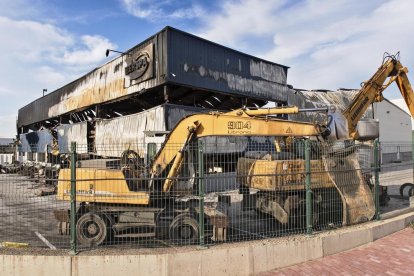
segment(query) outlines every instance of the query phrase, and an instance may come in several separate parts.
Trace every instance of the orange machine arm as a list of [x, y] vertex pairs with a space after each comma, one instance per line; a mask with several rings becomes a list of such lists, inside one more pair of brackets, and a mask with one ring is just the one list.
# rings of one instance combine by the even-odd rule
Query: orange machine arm
[[[414, 117], [414, 93], [407, 76], [408, 69], [402, 65], [398, 59], [394, 56], [389, 56], [376, 72], [363, 86], [355, 97], [352, 102], [343, 113], [347, 121], [349, 136], [354, 139], [358, 138], [357, 129], [357, 124], [369, 106], [374, 102], [379, 102], [383, 100], [382, 92], [393, 82], [396, 81], [398, 87], [409, 109], [412, 116]], [[388, 77], [389, 79], [386, 84], [385, 82]]]
[[[279, 119], [267, 115], [288, 114], [294, 114], [302, 111], [295, 107], [288, 107], [286, 108], [274, 108], [255, 110], [249, 110], [239, 109], [226, 113], [214, 112], [206, 114], [195, 114], [181, 120], [170, 133], [162, 147], [155, 158], [152, 167], [151, 174], [152, 178], [161, 174], [171, 162], [173, 162], [163, 186], [163, 191], [166, 192], [170, 190], [174, 179], [177, 175], [183, 160], [183, 155], [184, 149], [187, 144], [192, 138], [210, 136], [310, 136], [316, 136], [320, 135], [322, 130], [320, 126], [315, 124], [302, 122], [296, 122]], [[306, 112], [311, 110], [302, 110]]]

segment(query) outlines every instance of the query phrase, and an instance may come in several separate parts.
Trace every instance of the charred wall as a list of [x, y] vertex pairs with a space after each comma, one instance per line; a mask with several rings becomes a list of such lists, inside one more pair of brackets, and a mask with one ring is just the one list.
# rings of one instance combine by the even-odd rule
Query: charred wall
[[[208, 110], [194, 107], [190, 107], [168, 104], [164, 104], [142, 112], [130, 115], [112, 119], [101, 119], [96, 122], [96, 133], [95, 146], [96, 154], [102, 156], [120, 157], [122, 153], [125, 149], [131, 149], [143, 156], [148, 142], [148, 133], [151, 132], [159, 133], [171, 131], [180, 120], [192, 114], [199, 113], [208, 112]], [[238, 152], [246, 150], [249, 138], [243, 137], [239, 137], [235, 139], [231, 137], [204, 137], [200, 139], [207, 145], [204, 153], [216, 153], [220, 148], [220, 153], [231, 152]], [[250, 139], [256, 141], [260, 141], [259, 137]], [[164, 138], [158, 141], [158, 143], [164, 142]], [[106, 146], [111, 144], [111, 147]]]
[[[291, 93], [288, 94], [288, 104], [292, 106], [297, 106], [301, 108], [322, 108], [334, 105], [342, 111], [346, 109], [351, 103], [353, 99], [359, 91], [357, 90], [348, 90], [350, 89], [341, 90], [341, 89], [336, 91], [322, 91], [318, 90], [314, 91], [298, 90], [291, 90]], [[296, 114], [292, 114], [288, 116], [290, 120], [299, 121], [310, 122], [314, 122], [325, 123], [326, 119], [326, 116], [324, 112], [319, 113], [315, 112], [303, 112]], [[364, 115], [366, 117], [372, 117], [372, 112], [370, 107]]]
[[[74, 123], [95, 118], [112, 118], [111, 112], [118, 112], [121, 116], [142, 111], [167, 102], [182, 105], [227, 110], [247, 105], [262, 106], [268, 101], [286, 102], [288, 90], [286, 83], [288, 67], [260, 59], [234, 50], [167, 26], [161, 31], [128, 51], [126, 55], [121, 55], [69, 84], [21, 108], [18, 113], [17, 127], [20, 133], [25, 133], [30, 129], [36, 131], [43, 127], [50, 128], [62, 124]], [[122, 108], [127, 109], [123, 114]]]
[[19, 135], [19, 146], [18, 148], [19, 152], [34, 152], [43, 153], [50, 152], [52, 148], [53, 137], [49, 130], [40, 130], [39, 131], [22, 134]]
[[147, 79], [141, 79], [141, 82], [136, 84], [132, 82], [128, 76], [125, 76], [125, 68], [130, 64], [126, 64], [129, 59], [127, 55], [122, 55], [95, 69], [84, 76], [61, 88], [21, 108], [18, 113], [18, 120], [17, 124], [18, 128], [53, 118], [59, 117], [67, 113], [82, 110], [103, 103], [122, 98], [126, 96], [153, 88], [165, 82], [164, 78], [165, 67], [166, 37], [165, 32], [161, 32], [128, 51], [132, 55], [146, 49], [152, 49], [151, 64], [147, 70], [153, 72], [147, 75]]
[[172, 83], [176, 83], [184, 85], [222, 92], [228, 95], [249, 97], [267, 100], [286, 102], [288, 89], [286, 85], [288, 67], [260, 59], [185, 33], [179, 31], [169, 32], [168, 43], [168, 69], [167, 80]]

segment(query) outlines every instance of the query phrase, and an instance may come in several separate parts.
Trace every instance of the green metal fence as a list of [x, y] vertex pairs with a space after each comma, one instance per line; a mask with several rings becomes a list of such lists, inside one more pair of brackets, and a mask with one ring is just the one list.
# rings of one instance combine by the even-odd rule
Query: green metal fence
[[[412, 182], [412, 158], [408, 158], [411, 147], [402, 143], [398, 147], [377, 142], [355, 143], [338, 142], [332, 143], [306, 139], [270, 138], [251, 139], [232, 139], [231, 144], [201, 140], [190, 143], [183, 148], [179, 145], [173, 145], [164, 151], [175, 156], [181, 151], [182, 157], [176, 174], [169, 174], [172, 164], [167, 164], [164, 169], [153, 165], [155, 148], [159, 149], [161, 145], [76, 145], [55, 155], [45, 153], [44, 162], [30, 161], [2, 166], [0, 194], [0, 241], [26, 243], [33, 247], [70, 248], [72, 253], [93, 248], [105, 247], [122, 248], [129, 247], [140, 248], [190, 246], [213, 246], [217, 244], [278, 237], [298, 234], [311, 235], [318, 232], [381, 218], [381, 213], [408, 207], [409, 199], [407, 192], [413, 186], [401, 184]], [[384, 154], [394, 162], [384, 163]]]

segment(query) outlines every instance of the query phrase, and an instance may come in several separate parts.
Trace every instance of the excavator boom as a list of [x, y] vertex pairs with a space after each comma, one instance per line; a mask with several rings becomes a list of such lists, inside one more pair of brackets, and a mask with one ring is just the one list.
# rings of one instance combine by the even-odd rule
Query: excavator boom
[[[357, 127], [358, 122], [371, 104], [375, 102], [379, 102], [383, 100], [382, 92], [393, 82], [395, 81], [409, 109], [412, 116], [414, 117], [414, 93], [407, 76], [408, 69], [402, 65], [396, 56], [388, 56], [376, 72], [362, 87], [351, 103], [346, 109], [343, 114], [347, 121], [348, 127], [349, 137], [356, 139], [358, 138]], [[384, 82], [389, 78], [388, 83]]]
[[411, 116], [414, 117], [414, 95], [413, 90], [407, 76], [408, 71], [405, 67], [400, 70], [398, 75], [396, 79], [396, 83], [399, 88], [400, 92], [406, 103], [409, 109]]

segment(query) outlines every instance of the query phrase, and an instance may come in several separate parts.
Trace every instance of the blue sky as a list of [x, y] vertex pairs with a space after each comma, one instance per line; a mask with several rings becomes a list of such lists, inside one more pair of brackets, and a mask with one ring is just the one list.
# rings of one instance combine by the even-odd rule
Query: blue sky
[[[410, 69], [414, 71], [414, 18], [413, 14], [414, 2], [409, 0], [376, 0], [372, 1], [342, 0], [325, 1], [319, 0], [266, 0], [215, 0], [211, 1], [189, 0], [87, 0], [0, 0], [0, 97], [0, 137], [10, 137], [15, 135], [15, 125], [18, 109], [41, 96], [43, 87], [50, 92], [79, 77], [108, 60], [104, 55], [106, 48], [126, 50], [168, 25], [187, 31], [232, 48], [289, 66], [288, 82], [295, 87], [307, 89], [318, 89], [357, 88], [361, 82], [369, 78], [380, 64], [383, 53], [401, 51], [401, 62]], [[399, 94], [395, 88], [391, 88], [385, 94], [388, 98], [398, 100]], [[414, 76], [410, 71], [409, 76], [413, 81]]]

